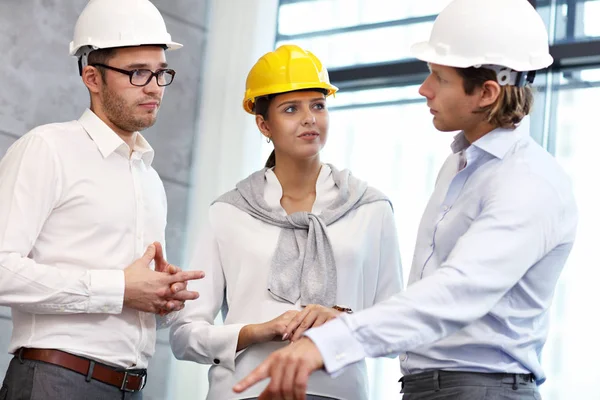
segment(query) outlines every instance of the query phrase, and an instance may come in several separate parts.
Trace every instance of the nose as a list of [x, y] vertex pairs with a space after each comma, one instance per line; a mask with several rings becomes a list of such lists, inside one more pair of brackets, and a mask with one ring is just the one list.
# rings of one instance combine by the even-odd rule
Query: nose
[[160, 87], [157, 82], [156, 77], [152, 77], [152, 78], [148, 84], [143, 87], [143, 91], [147, 94], [152, 94], [161, 93], [164, 89], [164, 87]]
[[430, 74], [421, 85], [418, 90], [419, 94], [429, 100], [433, 99], [434, 96], [429, 84], [431, 79], [432, 75]]
[[312, 111], [309, 109], [308, 108], [305, 112], [303, 120], [303, 125], [312, 125], [316, 123], [316, 118]]

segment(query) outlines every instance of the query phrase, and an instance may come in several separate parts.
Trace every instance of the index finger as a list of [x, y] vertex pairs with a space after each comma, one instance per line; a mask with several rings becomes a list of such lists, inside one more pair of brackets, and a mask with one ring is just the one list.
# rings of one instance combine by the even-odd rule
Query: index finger
[[205, 274], [203, 271], [195, 270], [197, 271], [184, 271], [178, 272], [169, 276], [169, 283], [182, 282], [188, 281], [191, 280], [196, 280], [204, 278]]
[[155, 253], [154, 259], [155, 263], [155, 270], [158, 272], [164, 272], [168, 271], [169, 265], [164, 258], [163, 250], [162, 247], [161, 243], [156, 241], [157, 242], [153, 242], [153, 246], [154, 245], [156, 250]]
[[162, 259], [164, 258], [162, 246], [160, 242], [156, 241], [157, 242], [153, 242], [153, 246], [154, 245], [156, 249], [155, 258]]
[[269, 358], [264, 361], [248, 375], [234, 386], [233, 389], [236, 393], [240, 393], [246, 390], [257, 383], [269, 377], [270, 366], [271, 362]]

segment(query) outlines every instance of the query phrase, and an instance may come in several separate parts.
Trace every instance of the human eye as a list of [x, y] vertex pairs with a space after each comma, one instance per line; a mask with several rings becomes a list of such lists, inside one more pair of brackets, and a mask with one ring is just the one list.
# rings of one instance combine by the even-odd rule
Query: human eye
[[136, 78], [147, 79], [150, 74], [153, 73], [149, 70], [145, 69], [135, 69], [131, 71], [133, 79], [134, 78]]

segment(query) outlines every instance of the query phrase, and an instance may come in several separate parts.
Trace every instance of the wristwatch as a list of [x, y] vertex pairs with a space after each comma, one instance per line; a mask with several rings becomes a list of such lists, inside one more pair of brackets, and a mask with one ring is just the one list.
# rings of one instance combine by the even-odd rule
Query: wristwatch
[[332, 308], [338, 311], [343, 312], [350, 314], [354, 313], [352, 312], [354, 311], [350, 308], [342, 305], [334, 305]]

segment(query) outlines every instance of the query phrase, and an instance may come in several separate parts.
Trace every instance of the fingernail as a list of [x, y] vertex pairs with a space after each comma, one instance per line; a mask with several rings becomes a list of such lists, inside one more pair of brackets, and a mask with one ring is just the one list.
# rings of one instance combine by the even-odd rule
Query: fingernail
[[282, 342], [283, 340], [284, 342], [289, 335], [288, 333], [285, 333], [282, 338]]

